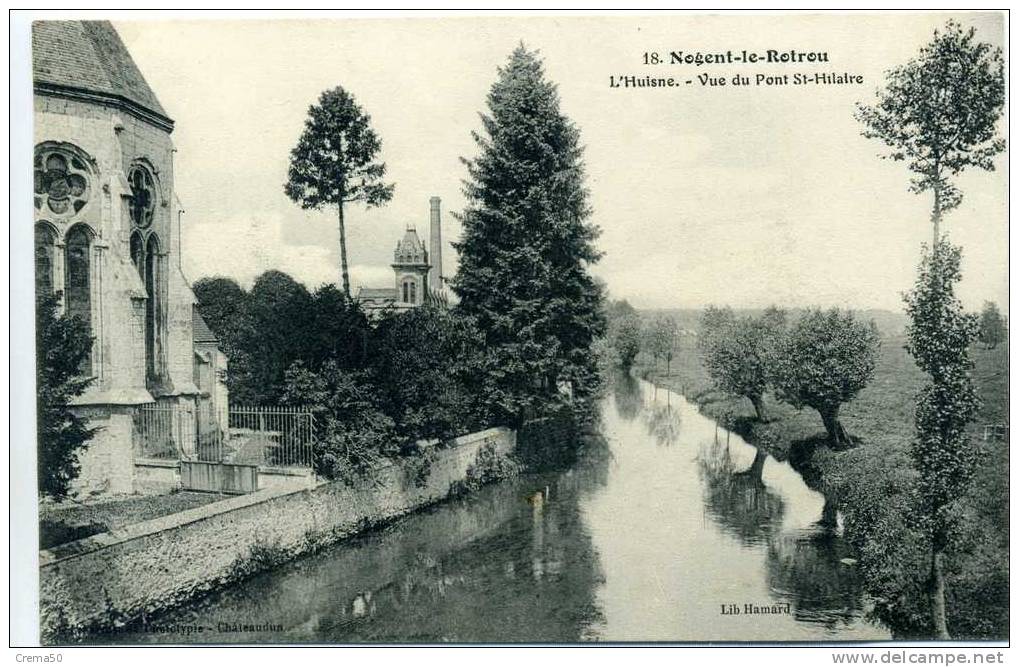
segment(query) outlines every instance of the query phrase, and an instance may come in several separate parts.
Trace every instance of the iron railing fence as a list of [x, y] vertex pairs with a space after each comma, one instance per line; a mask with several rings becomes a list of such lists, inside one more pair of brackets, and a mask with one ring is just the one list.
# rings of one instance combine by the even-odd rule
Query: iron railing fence
[[983, 441], [998, 441], [1007, 442], [1009, 435], [1009, 424], [985, 424], [983, 427]]
[[133, 416], [133, 442], [136, 455], [142, 458], [240, 464], [294, 468], [312, 468], [315, 435], [314, 417], [308, 408], [292, 406], [231, 406], [227, 413], [227, 424], [222, 424], [212, 403], [201, 397], [194, 401], [163, 400], [137, 406]]
[[298, 406], [230, 406], [229, 415], [230, 450], [236, 463], [255, 463], [269, 466], [307, 468], [312, 467], [315, 436], [314, 419], [310, 409]]
[[142, 458], [167, 459], [178, 459], [192, 455], [195, 451], [196, 439], [194, 412], [175, 402], [158, 400], [155, 402], [136, 406], [133, 416], [133, 444], [136, 455]]
[[223, 462], [227, 454], [226, 447], [228, 436], [226, 425], [222, 424], [214, 403], [207, 397], [197, 397], [196, 402], [197, 411], [196, 422], [197, 446], [193, 460], [204, 462]]

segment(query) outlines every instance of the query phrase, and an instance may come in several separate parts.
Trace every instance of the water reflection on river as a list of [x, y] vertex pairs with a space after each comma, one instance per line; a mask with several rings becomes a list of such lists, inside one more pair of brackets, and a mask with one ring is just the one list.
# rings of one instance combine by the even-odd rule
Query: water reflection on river
[[[843, 541], [818, 527], [824, 498], [806, 488], [798, 474], [709, 422], [680, 396], [622, 377], [604, 402], [601, 446], [594, 446], [566, 472], [528, 475], [412, 516], [381, 530], [333, 547], [151, 620], [150, 625], [196, 624], [208, 629], [192, 642], [509, 642], [775, 640], [794, 641], [887, 639], [888, 632], [863, 620], [863, 596]], [[95, 639], [101, 642], [181, 641], [180, 635], [132, 632]], [[788, 603], [790, 614], [722, 614], [723, 607], [765, 606]], [[231, 631], [232, 624], [260, 624], [259, 631]]]

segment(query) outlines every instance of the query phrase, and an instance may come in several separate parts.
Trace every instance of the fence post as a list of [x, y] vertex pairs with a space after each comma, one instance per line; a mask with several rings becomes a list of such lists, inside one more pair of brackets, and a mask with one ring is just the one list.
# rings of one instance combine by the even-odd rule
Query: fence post
[[313, 467], [314, 458], [315, 430], [314, 415], [309, 410], [308, 415], [308, 424], [309, 434], [307, 450], [307, 458], [306, 463], [309, 467]]

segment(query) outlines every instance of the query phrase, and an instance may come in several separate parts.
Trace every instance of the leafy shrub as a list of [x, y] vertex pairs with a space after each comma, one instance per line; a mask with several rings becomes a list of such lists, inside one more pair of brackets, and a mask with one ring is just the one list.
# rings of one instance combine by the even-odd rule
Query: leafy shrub
[[269, 541], [260, 538], [250, 546], [247, 553], [237, 558], [231, 566], [226, 578], [229, 581], [239, 581], [256, 573], [276, 568], [291, 560], [292, 554], [282, 546], [278, 540]]
[[472, 319], [450, 311], [426, 306], [385, 316], [372, 329], [368, 346], [367, 378], [378, 390], [379, 408], [393, 420], [395, 430], [402, 442], [409, 443], [421, 439], [447, 439], [489, 426], [489, 412], [486, 405], [484, 342]]
[[489, 484], [517, 475], [521, 469], [520, 465], [508, 456], [498, 453], [493, 444], [485, 444], [479, 449], [474, 463], [468, 467], [464, 479], [458, 480], [451, 485], [450, 495], [455, 497], [467, 495], [476, 491]]
[[73, 398], [82, 394], [94, 379], [83, 375], [81, 369], [93, 346], [89, 325], [76, 317], [60, 316], [57, 311], [60, 298], [59, 294], [39, 295], [36, 302], [38, 481], [40, 494], [58, 499], [66, 497], [70, 492], [71, 483], [80, 473], [79, 454], [86, 448], [96, 429], [87, 428], [87, 422], [70, 410], [70, 403]]
[[317, 473], [329, 479], [341, 479], [350, 483], [367, 476], [400, 451], [400, 441], [393, 420], [381, 411], [378, 393], [362, 373], [342, 370], [332, 361], [325, 363], [319, 372], [310, 371], [299, 361], [287, 371], [283, 399], [286, 404], [310, 406], [315, 419], [317, 437], [313, 454], [314, 467]]
[[199, 311], [218, 339], [220, 347], [230, 360], [225, 379], [232, 401], [242, 404], [270, 404], [280, 401], [285, 388], [285, 373], [297, 360], [316, 371], [327, 361], [332, 361], [341, 368], [348, 369], [363, 367], [368, 328], [367, 319], [356, 303], [348, 301], [334, 285], [324, 285], [312, 293], [303, 285], [285, 273], [273, 270], [259, 275], [250, 291], [246, 291], [233, 280], [226, 278], [204, 278], [193, 284]]

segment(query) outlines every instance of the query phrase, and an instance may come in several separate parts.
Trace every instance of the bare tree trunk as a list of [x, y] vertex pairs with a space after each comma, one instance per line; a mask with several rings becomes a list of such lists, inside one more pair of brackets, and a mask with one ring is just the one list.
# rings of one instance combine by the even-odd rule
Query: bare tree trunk
[[[940, 178], [936, 173], [936, 179], [934, 189], [934, 205], [932, 213], [933, 233], [933, 238], [932, 251], [938, 244], [940, 240], [940, 224], [942, 216], [941, 191]], [[935, 170], [939, 169], [936, 165]]]
[[763, 482], [762, 474], [764, 465], [767, 459], [767, 453], [760, 447], [756, 449], [756, 450], [754, 459], [748, 471], [750, 477], [757, 482]]
[[932, 553], [930, 579], [930, 598], [932, 619], [937, 640], [951, 640], [947, 625], [945, 594], [945, 582], [943, 568], [943, 547], [939, 546], [939, 539], [935, 537]]
[[767, 415], [763, 397], [760, 395], [748, 396], [751, 401], [755, 410], [758, 420], [763, 423], [767, 421]]
[[345, 228], [343, 206], [342, 201], [338, 205], [338, 216], [339, 238], [342, 288], [344, 294], [348, 300], [351, 298], [349, 281], [348, 266], [345, 235]]
[[836, 448], [850, 444], [850, 439], [839, 419], [840, 405], [819, 410], [823, 422], [831, 442]]

